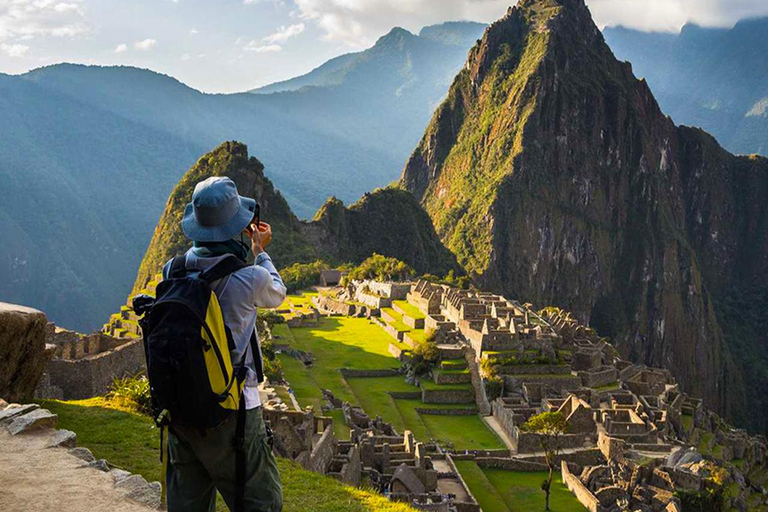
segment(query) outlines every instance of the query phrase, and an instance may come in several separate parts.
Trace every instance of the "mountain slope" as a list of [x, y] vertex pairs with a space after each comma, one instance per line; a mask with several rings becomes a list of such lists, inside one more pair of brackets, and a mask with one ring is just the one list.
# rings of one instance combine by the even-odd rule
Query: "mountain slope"
[[[402, 184], [419, 198], [433, 220], [439, 235], [481, 286], [540, 304], [554, 304], [571, 310], [616, 341], [621, 351], [636, 361], [669, 367], [688, 391], [705, 398], [713, 406], [742, 425], [768, 431], [768, 415], [753, 411], [754, 403], [767, 404], [768, 378], [746, 384], [744, 354], [759, 352], [759, 335], [746, 342], [749, 350], [735, 348], [728, 330], [732, 327], [723, 305], [746, 285], [766, 287], [768, 275], [768, 159], [735, 157], [722, 149], [712, 137], [696, 129], [677, 127], [661, 112], [646, 83], [635, 78], [629, 64], [616, 61], [582, 0], [523, 0], [502, 19], [492, 25], [472, 52], [403, 172]], [[754, 361], [756, 375], [768, 364], [764, 359]], [[731, 317], [741, 306], [731, 303]]]
[[6, 242], [0, 252], [0, 300], [32, 305], [46, 311], [55, 323], [85, 332], [96, 327], [124, 301], [170, 191], [199, 156], [224, 140], [244, 140], [270, 170], [272, 180], [299, 217], [308, 218], [333, 194], [348, 202], [395, 179], [427, 123], [433, 107], [446, 92], [451, 76], [460, 68], [471, 42], [465, 36], [475, 25], [462, 23], [433, 29], [429, 39], [395, 31], [370, 50], [354, 71], [331, 80], [338, 85], [267, 95], [248, 94], [214, 95], [200, 93], [168, 76], [129, 67], [96, 67], [65, 64], [38, 69], [20, 76], [0, 75], [0, 181], [0, 237]]
[[741, 21], [730, 29], [709, 29], [687, 24], [678, 35], [640, 32], [620, 27], [609, 27], [604, 30], [605, 38], [619, 59], [631, 61], [636, 75], [646, 78], [662, 109], [678, 122], [701, 127], [713, 134], [729, 151], [745, 154], [753, 153], [768, 154], [768, 37], [768, 17]]
[[282, 268], [297, 262], [306, 262], [322, 259], [334, 263], [360, 263], [374, 252], [402, 260], [421, 273], [433, 272], [443, 276], [450, 270], [460, 270], [454, 257], [439, 241], [429, 218], [412, 195], [402, 190], [382, 189], [369, 194], [348, 209], [336, 198], [329, 200], [311, 222], [299, 221], [281, 194], [264, 174], [264, 165], [254, 157], [249, 157], [247, 146], [238, 142], [225, 142], [201, 158], [184, 176], [171, 193], [138, 272], [132, 294], [140, 291], [155, 277], [170, 258], [187, 250], [191, 244], [181, 230], [180, 222], [187, 204], [197, 183], [211, 176], [227, 176], [235, 182], [241, 195], [255, 198], [261, 206], [261, 219], [273, 226], [274, 240], [268, 250], [277, 267]]

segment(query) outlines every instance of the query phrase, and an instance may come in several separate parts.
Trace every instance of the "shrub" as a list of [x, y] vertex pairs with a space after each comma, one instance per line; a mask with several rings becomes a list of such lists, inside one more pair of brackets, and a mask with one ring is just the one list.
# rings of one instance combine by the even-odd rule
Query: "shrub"
[[275, 358], [273, 359], [269, 359], [265, 357], [263, 363], [264, 374], [271, 383], [276, 383], [284, 381], [284, 368], [281, 361]]
[[499, 376], [495, 375], [484, 379], [484, 384], [487, 398], [490, 401], [494, 400], [502, 395], [503, 389], [503, 379]]
[[418, 341], [411, 354], [411, 359], [407, 366], [408, 375], [417, 376], [427, 375], [438, 362], [440, 357], [440, 352], [435, 341], [430, 341], [426, 339]]
[[122, 406], [132, 409], [142, 414], [151, 415], [151, 399], [149, 381], [145, 375], [138, 375], [133, 377], [117, 378], [114, 379], [107, 396], [108, 400], [116, 402]]
[[304, 289], [319, 284], [321, 272], [326, 269], [331, 268], [328, 264], [321, 260], [314, 261], [316, 262], [305, 264], [297, 263], [281, 270], [280, 274], [289, 293], [293, 293], [299, 290]]
[[496, 376], [497, 372], [497, 363], [489, 358], [481, 359], [480, 366], [481, 374], [486, 377], [491, 378]]
[[371, 279], [383, 281], [404, 281], [412, 279], [416, 272], [405, 263], [394, 258], [386, 257], [375, 253], [364, 261], [357, 267], [350, 271], [345, 282], [352, 280], [360, 280]]

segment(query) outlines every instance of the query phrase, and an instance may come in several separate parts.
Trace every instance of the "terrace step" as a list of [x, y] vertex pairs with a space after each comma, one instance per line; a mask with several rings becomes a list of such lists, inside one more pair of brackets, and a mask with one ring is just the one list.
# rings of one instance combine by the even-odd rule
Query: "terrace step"
[[467, 371], [447, 371], [435, 370], [433, 373], [433, 381], [437, 384], [462, 384], [471, 383], [471, 374]]
[[468, 366], [465, 360], [448, 360], [441, 362], [441, 369], [446, 370], [457, 370], [466, 369]]
[[464, 351], [462, 347], [456, 345], [440, 344], [439, 343], [438, 347], [440, 354], [442, 360], [455, 360], [464, 359]]

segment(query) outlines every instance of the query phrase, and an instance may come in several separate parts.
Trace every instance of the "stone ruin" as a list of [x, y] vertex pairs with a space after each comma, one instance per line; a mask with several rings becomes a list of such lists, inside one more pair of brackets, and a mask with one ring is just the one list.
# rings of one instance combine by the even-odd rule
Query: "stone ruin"
[[51, 356], [35, 392], [36, 397], [68, 400], [89, 398], [106, 394], [115, 378], [131, 377], [145, 371], [145, 356], [142, 341], [132, 338], [118, 338], [99, 332], [86, 335], [60, 328], [49, 322], [46, 327], [45, 342]]

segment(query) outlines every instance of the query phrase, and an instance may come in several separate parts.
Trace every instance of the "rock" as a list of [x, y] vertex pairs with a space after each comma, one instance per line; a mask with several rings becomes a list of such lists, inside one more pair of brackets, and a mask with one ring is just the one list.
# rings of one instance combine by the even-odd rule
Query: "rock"
[[88, 463], [84, 467], [97, 469], [104, 472], [110, 472], [110, 467], [105, 459], [99, 459]]
[[123, 489], [128, 492], [132, 491], [137, 488], [148, 485], [147, 481], [141, 476], [136, 474], [132, 474], [115, 482], [115, 488]]
[[115, 484], [115, 488], [127, 490], [125, 497], [129, 499], [156, 509], [160, 508], [161, 502], [162, 488], [160, 482], [147, 483], [145, 479], [138, 475], [131, 475], [119, 481]]
[[9, 401], [18, 401], [22, 399], [32, 397], [50, 355], [45, 350], [45, 342], [46, 316], [41, 312], [31, 308], [0, 302], [0, 395]]
[[90, 463], [96, 460], [92, 453], [89, 449], [83, 447], [71, 448], [68, 453], [80, 459]]
[[25, 414], [17, 417], [7, 426], [8, 430], [12, 435], [16, 435], [46, 428], [55, 428], [57, 422], [58, 416], [45, 409], [37, 409]]
[[8, 402], [1, 398], [0, 399], [0, 410], [3, 410], [9, 405]]
[[53, 448], [58, 447], [73, 448], [77, 446], [77, 437], [75, 433], [71, 431], [64, 429], [58, 429], [54, 435], [46, 446], [46, 448]]
[[0, 425], [10, 422], [17, 417], [28, 413], [39, 408], [38, 404], [26, 404], [28, 405], [11, 404], [4, 410], [0, 412]]
[[120, 469], [115, 468], [110, 471], [110, 473], [113, 478], [113, 481], [116, 485], [132, 475], [130, 472]]

